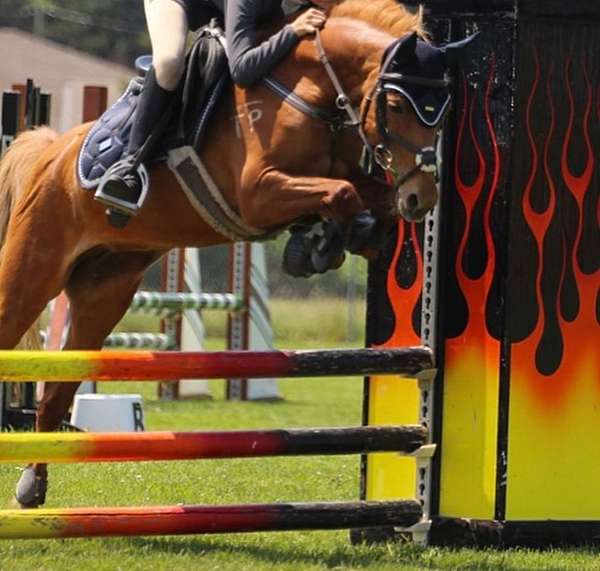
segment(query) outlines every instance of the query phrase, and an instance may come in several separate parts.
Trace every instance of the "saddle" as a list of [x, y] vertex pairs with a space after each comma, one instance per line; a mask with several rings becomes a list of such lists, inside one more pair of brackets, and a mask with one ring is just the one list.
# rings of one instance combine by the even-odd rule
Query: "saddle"
[[[221, 95], [231, 84], [222, 32], [214, 22], [199, 32], [186, 58], [186, 71], [177, 90], [176, 104], [171, 114], [165, 136], [159, 141], [146, 161], [150, 164], [165, 162], [173, 149], [190, 146], [199, 154], [204, 141], [207, 126]], [[122, 96], [100, 118], [91, 129], [81, 148], [78, 161], [78, 175], [81, 186], [88, 190], [95, 190], [105, 172], [125, 154], [139, 98], [146, 74], [152, 64], [151, 56], [141, 56], [136, 62], [137, 77], [132, 79]]]

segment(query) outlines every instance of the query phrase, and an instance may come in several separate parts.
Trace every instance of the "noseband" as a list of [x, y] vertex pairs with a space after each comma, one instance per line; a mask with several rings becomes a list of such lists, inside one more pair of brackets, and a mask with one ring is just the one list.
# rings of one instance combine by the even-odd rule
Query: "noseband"
[[[413, 84], [436, 89], [449, 87], [449, 79], [432, 79], [386, 72], [393, 58], [388, 58], [382, 66], [374, 87], [361, 104], [362, 111], [359, 115], [353, 106], [330, 62], [322, 43], [320, 32], [317, 31], [315, 41], [320, 61], [324, 67], [336, 92], [336, 107], [340, 113], [332, 114], [307, 102], [272, 77], [263, 78], [263, 83], [276, 94], [289, 104], [306, 115], [328, 124], [332, 134], [332, 157], [335, 152], [335, 142], [341, 131], [348, 129], [355, 130], [363, 145], [359, 164], [364, 174], [384, 184], [399, 187], [421, 171], [438, 177], [438, 161], [435, 147], [421, 147], [399, 135], [391, 132], [387, 125], [386, 100], [388, 92], [396, 92], [408, 97], [402, 86]], [[389, 147], [392, 141], [415, 155], [415, 168], [401, 176], [393, 167], [393, 155]], [[376, 123], [382, 142], [373, 146], [368, 139], [364, 127], [369, 110], [375, 99], [376, 105]], [[420, 120], [430, 127], [437, 125], [443, 118], [447, 105], [434, 124], [427, 122], [417, 113]]]

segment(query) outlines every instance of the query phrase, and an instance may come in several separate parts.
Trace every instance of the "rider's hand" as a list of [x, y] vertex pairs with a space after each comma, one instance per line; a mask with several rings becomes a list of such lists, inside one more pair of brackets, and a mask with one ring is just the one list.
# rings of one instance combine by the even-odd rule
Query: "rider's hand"
[[314, 8], [312, 8], [302, 13], [291, 25], [297, 36], [301, 38], [315, 33], [319, 29], [323, 27], [327, 18], [326, 14], [322, 11]]

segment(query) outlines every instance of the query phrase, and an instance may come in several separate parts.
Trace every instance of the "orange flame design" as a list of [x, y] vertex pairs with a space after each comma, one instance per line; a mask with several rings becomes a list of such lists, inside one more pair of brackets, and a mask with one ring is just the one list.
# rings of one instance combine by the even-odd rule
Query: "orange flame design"
[[[531, 173], [523, 195], [522, 207], [526, 223], [534, 237], [538, 262], [536, 277], [536, 295], [538, 307], [538, 318], [534, 331], [527, 339], [512, 344], [511, 360], [513, 373], [519, 383], [525, 382], [536, 395], [533, 401], [546, 410], [568, 406], [567, 392], [591, 374], [597, 377], [600, 363], [598, 349], [594, 345], [594, 336], [597, 344], [598, 326], [595, 319], [595, 306], [600, 274], [587, 274], [582, 270], [577, 254], [581, 247], [584, 223], [584, 199], [591, 188], [595, 167], [595, 161], [590, 132], [590, 123], [593, 107], [593, 91], [586, 63], [583, 73], [586, 89], [585, 93], [586, 103], [581, 119], [584, 146], [586, 153], [584, 167], [580, 175], [574, 174], [569, 165], [569, 151], [573, 142], [576, 111], [571, 82], [572, 57], [568, 57], [565, 64], [564, 77], [569, 110], [567, 127], [562, 144], [560, 169], [563, 181], [555, 181], [551, 168], [550, 149], [556, 135], [556, 106], [552, 91], [553, 65], [549, 66], [546, 81], [546, 97], [550, 114], [550, 122], [544, 145], [543, 169], [549, 194], [549, 202], [543, 212], [536, 212], [532, 206], [531, 193], [539, 166], [538, 152], [532, 130], [533, 101], [537, 91], [541, 73], [539, 55], [535, 49], [534, 58], [536, 73], [528, 103], [526, 123], [531, 152]], [[561, 221], [558, 199], [567, 193], [574, 199], [577, 207], [577, 226], [573, 245], [569, 244], [563, 227], [561, 240], [560, 275], [556, 300], [544, 299], [542, 284], [549, 252], [548, 236], [551, 225]], [[565, 294], [565, 278], [569, 261], [572, 268], [576, 289], [576, 316], [565, 316], [561, 306], [561, 296]], [[562, 348], [562, 355], [554, 355], [558, 365], [549, 371], [540, 370], [538, 359], [546, 352], [557, 349]], [[544, 344], [544, 335], [549, 324], [547, 319], [551, 313], [556, 315], [559, 336], [552, 345]]]
[[[417, 224], [400, 221], [398, 228], [398, 240], [387, 278], [387, 290], [393, 309], [395, 320], [394, 332], [390, 338], [379, 347], [395, 347], [420, 344], [420, 331], [416, 331], [413, 320], [414, 312], [419, 310], [423, 277], [423, 264], [421, 248], [418, 237]], [[397, 278], [397, 271], [404, 265], [409, 267], [413, 265], [410, 261], [404, 260], [408, 256], [414, 259], [415, 269], [414, 274], [407, 284], [400, 284]]]
[[[495, 60], [492, 56], [484, 101], [484, 114], [491, 147], [493, 164], [488, 165], [474, 127], [475, 94], [469, 97], [466, 78], [463, 81], [463, 96], [464, 104], [457, 137], [457, 148], [461, 150], [468, 121], [468, 131], [474, 146], [478, 165], [476, 177], [471, 184], [465, 181], [460, 171], [461, 153], [457, 153], [454, 168], [454, 176], [458, 197], [462, 203], [465, 211], [465, 227], [458, 249], [455, 265], [457, 281], [466, 301], [468, 309], [468, 321], [465, 330], [457, 337], [446, 341], [446, 351], [447, 365], [448, 369], [459, 368], [464, 359], [474, 360], [477, 370], [472, 372], [479, 377], [485, 376], [476, 372], [482, 369], [491, 374], [498, 371], [500, 344], [491, 334], [486, 323], [485, 307], [492, 285], [496, 268], [496, 257], [490, 222], [490, 215], [493, 202], [497, 192], [501, 169], [501, 158], [490, 110], [490, 96], [495, 76]], [[464, 268], [465, 261], [469, 253], [467, 249], [469, 234], [473, 220], [474, 209], [485, 191], [488, 178], [490, 179], [483, 216], [484, 237], [487, 253], [484, 270], [478, 277], [468, 275]]]

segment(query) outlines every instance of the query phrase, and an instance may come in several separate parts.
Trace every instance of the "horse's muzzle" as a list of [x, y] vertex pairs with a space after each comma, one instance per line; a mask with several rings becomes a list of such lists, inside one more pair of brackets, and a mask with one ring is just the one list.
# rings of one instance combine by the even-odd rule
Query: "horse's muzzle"
[[427, 213], [430, 209], [422, 206], [420, 198], [416, 192], [410, 192], [405, 196], [398, 195], [398, 210], [401, 217], [409, 222], [419, 222], [423, 221]]

